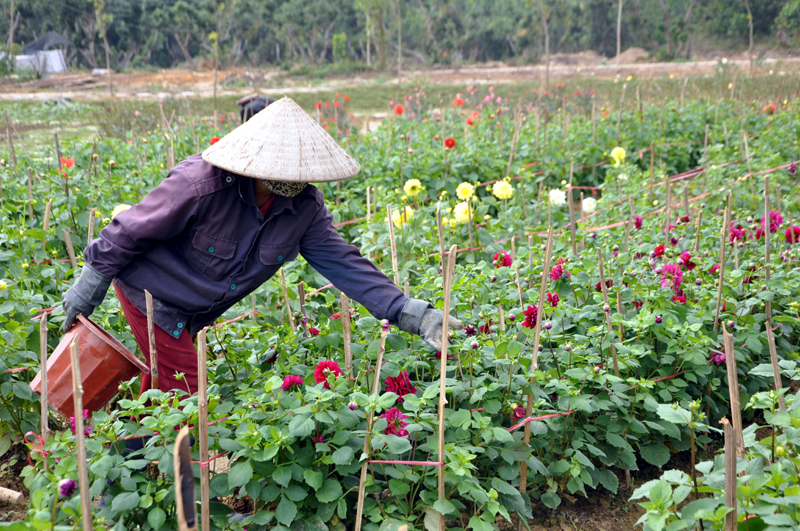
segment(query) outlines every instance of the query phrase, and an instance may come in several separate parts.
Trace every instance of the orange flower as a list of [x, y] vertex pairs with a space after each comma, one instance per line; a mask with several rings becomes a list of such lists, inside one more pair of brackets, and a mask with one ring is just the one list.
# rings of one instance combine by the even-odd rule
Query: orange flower
[[460, 97], [456, 97], [453, 101], [452, 103], [453, 107], [462, 107], [466, 104], [465, 103], [464, 99]]
[[322, 106], [322, 104], [321, 100], [316, 103], [315, 107], [318, 111]]
[[220, 139], [220, 138], [215, 136], [210, 139], [210, 145], [213, 145], [217, 143]]
[[404, 108], [401, 104], [397, 104], [394, 108], [394, 113], [399, 116], [400, 114], [401, 116], [404, 112]]
[[344, 97], [345, 101], [349, 101], [352, 99], [349, 96], [345, 95]]
[[75, 162], [74, 158], [70, 157], [69, 158], [61, 157], [60, 161], [62, 167], [66, 167], [66, 169], [70, 169], [75, 163]]
[[774, 103], [770, 103], [764, 107], [764, 112], [771, 115], [774, 114], [775, 110], [775, 106]]

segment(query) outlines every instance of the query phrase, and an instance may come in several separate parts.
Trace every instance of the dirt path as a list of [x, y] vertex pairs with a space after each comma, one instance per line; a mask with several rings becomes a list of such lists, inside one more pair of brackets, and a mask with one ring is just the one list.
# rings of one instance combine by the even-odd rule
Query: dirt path
[[[283, 77], [277, 69], [258, 71], [239, 68], [223, 71], [218, 74], [218, 96], [239, 96], [257, 91], [263, 93], [305, 93], [334, 90], [377, 83], [398, 84], [419, 79], [436, 84], [497, 84], [526, 81], [538, 81], [546, 69], [541, 65], [512, 66], [491, 63], [457, 68], [434, 68], [404, 71], [402, 78], [394, 77], [387, 80], [378, 73], [355, 74], [349, 77], [328, 79], [321, 83], [307, 79]], [[160, 72], [138, 72], [113, 75], [114, 97], [121, 99], [151, 99], [173, 97], [211, 97], [214, 91], [214, 73], [206, 71], [165, 70]], [[105, 75], [93, 76], [88, 72], [55, 75], [25, 83], [0, 85], [0, 100], [51, 100], [64, 97], [74, 100], [101, 100], [110, 98]], [[550, 80], [580, 77], [612, 78], [618, 76], [658, 77], [667, 75], [682, 76], [714, 73], [720, 64], [715, 59], [678, 63], [674, 62], [622, 63], [618, 68], [612, 59], [607, 62], [593, 63], [551, 64]], [[756, 68], [761, 73], [774, 73], [780, 75], [800, 69], [800, 58], [765, 58]], [[728, 67], [736, 67], [746, 72], [751, 64], [748, 59], [734, 58], [727, 61]]]

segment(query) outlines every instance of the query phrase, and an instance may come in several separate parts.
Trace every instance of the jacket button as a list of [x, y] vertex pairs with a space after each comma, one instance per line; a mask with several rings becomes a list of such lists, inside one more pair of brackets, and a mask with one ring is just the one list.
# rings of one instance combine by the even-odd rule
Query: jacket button
[[234, 180], [233, 179], [231, 176], [227, 176], [226, 178], [226, 182], [229, 183], [230, 183]]
[[283, 256], [281, 255], [280, 254], [277, 258], [278, 261], [282, 261], [283, 260]]
[[174, 336], [177, 337], [180, 335], [180, 330], [174, 330], [173, 333]]
[[230, 288], [231, 290], [235, 290], [236, 289], [236, 285], [235, 284], [231, 284]]
[[179, 322], [178, 324], [177, 322], [177, 327], [178, 329], [182, 329], [184, 326], [184, 324]]
[[211, 247], [209, 247], [208, 250], [209, 253], [214, 253], [215, 249], [213, 246]]

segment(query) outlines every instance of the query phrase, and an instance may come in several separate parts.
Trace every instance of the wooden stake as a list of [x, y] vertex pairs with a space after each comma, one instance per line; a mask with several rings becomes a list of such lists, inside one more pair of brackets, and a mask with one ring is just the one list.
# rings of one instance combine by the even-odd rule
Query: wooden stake
[[[41, 421], [40, 429], [42, 441], [46, 442], [49, 434], [48, 409], [48, 387], [47, 370], [48, 348], [48, 328], [47, 319], [48, 315], [45, 311], [41, 316], [39, 326], [40, 349], [41, 383], [40, 399]], [[45, 468], [47, 471], [47, 461], [43, 455], [43, 460], [45, 464]]]
[[80, 368], [78, 339], [76, 337], [70, 345], [73, 391], [74, 413], [77, 455], [83, 531], [93, 531], [93, 525], [92, 508], [90, 494], [90, 485], [88, 479], [86, 451], [84, 436], [83, 401], [83, 391]]
[[570, 221], [571, 243], [573, 256], [577, 257], [576, 224], [574, 204], [573, 189], [574, 161], [571, 161], [570, 166], [570, 177], [568, 191], [568, 204]]
[[283, 270], [281, 268], [280, 273], [280, 281], [285, 302], [285, 307], [288, 319], [293, 331], [296, 331], [296, 325], [293, 318], [290, 302], [288, 291]]
[[499, 316], [499, 328], [502, 333], [506, 330], [504, 311], [502, 304], [498, 303], [497, 305]]
[[619, 145], [620, 137], [621, 125], [621, 121], [624, 107], [624, 103], [625, 91], [628, 83], [624, 83], [622, 88], [618, 118], [616, 138], [616, 144]]
[[77, 262], [75, 253], [73, 245], [70, 234], [66, 229], [62, 229], [63, 234], [72, 269], [77, 269]]
[[519, 266], [515, 261], [515, 278], [521, 310], [522, 309], [524, 310], [523, 296], [521, 286], [519, 271]]
[[735, 439], [732, 425], [726, 418], [722, 418], [719, 423], [723, 425], [724, 431], [725, 482], [725, 502], [726, 508], [734, 509], [725, 516], [725, 531], [738, 531], [737, 512], [737, 459], [735, 447]]
[[8, 144], [9, 158], [12, 165], [16, 167], [17, 165], [17, 160], [14, 148], [10, 122], [7, 110], [5, 108], [4, 110], [6, 125], [6, 131]]
[[27, 169], [27, 178], [28, 196], [29, 218], [33, 222], [34, 215], [32, 201], [32, 181], [31, 170], [29, 166]]
[[[202, 329], [198, 335], [198, 438], [200, 449], [200, 463], [208, 463], [209, 459], [208, 434], [208, 408], [209, 402], [207, 394], [207, 327]], [[201, 530], [206, 531], [210, 530], [210, 512], [209, 508], [210, 498], [210, 479], [208, 466], [200, 467], [201, 503]]]
[[442, 261], [441, 266], [443, 272], [446, 269], [445, 252], [441, 211], [441, 205], [437, 203], [437, 225], [439, 241], [440, 253], [441, 259]]
[[669, 248], [670, 240], [670, 229], [671, 207], [671, 177], [667, 176], [666, 179], [666, 194], [665, 217], [664, 231], [665, 237], [665, 248]]
[[782, 211], [782, 207], [781, 194], [780, 189], [781, 191], [781, 187], [780, 183], [776, 183], [776, 202], [775, 207], [777, 212], [781, 213]]
[[[49, 225], [52, 209], [52, 200], [49, 200], [46, 205], [43, 224], [43, 231], [45, 234], [45, 239], [47, 233], [49, 229]], [[42, 247], [46, 249], [46, 239], [42, 240]]]
[[[444, 293], [443, 308], [442, 339], [440, 363], [439, 386], [438, 429], [438, 461], [441, 463], [438, 468], [438, 500], [444, 500], [446, 496], [445, 489], [445, 481], [444, 464], [445, 460], [444, 439], [444, 429], [446, 394], [446, 378], [449, 341], [449, 332], [451, 283], [453, 278], [457, 252], [457, 245], [453, 244], [448, 254], [447, 266], [443, 273], [443, 289]], [[439, 531], [445, 531], [445, 518], [443, 514], [439, 514]]]
[[[305, 297], [304, 284], [302, 280], [298, 285], [298, 296], [301, 314], [305, 319], [303, 320], [307, 321], [307, 317], [305, 307]], [[308, 337], [308, 327], [303, 325], [302, 330], [304, 337]]]
[[707, 151], [708, 143], [709, 129], [709, 125], [710, 124], [706, 123], [705, 128], [704, 148], [703, 155], [703, 166], [704, 168], [707, 162]]
[[353, 361], [351, 345], [351, 322], [349, 298], [342, 291], [340, 298], [340, 317], [343, 328], [344, 356], [345, 358], [345, 371], [347, 376], [351, 375]]
[[158, 376], [158, 360], [155, 336], [154, 317], [153, 299], [151, 294], [148, 290], [144, 290], [146, 306], [146, 311], [148, 334], [150, 361], [151, 389], [159, 389]]
[[696, 227], [695, 250], [695, 254], [699, 253], [700, 239], [701, 234], [702, 222], [703, 209], [701, 208], [698, 213], [698, 217]]
[[654, 171], [655, 165], [654, 167], [655, 155], [655, 143], [656, 142], [652, 141], [650, 150], [651, 154], [650, 161], [650, 177], [648, 197], [648, 202], [652, 203], [653, 190], [654, 184]]
[[189, 429], [185, 425], [178, 434], [174, 447], [173, 458], [175, 485], [176, 509], [179, 531], [196, 531], [196, 519], [194, 485], [194, 479], [192, 467]]
[[719, 319], [721, 307], [722, 290], [723, 286], [725, 266], [725, 247], [727, 232], [729, 212], [727, 206], [723, 216], [723, 222], [721, 230], [720, 264], [719, 273], [717, 303], [715, 313], [714, 325], [713, 328], [715, 332], [719, 329]]
[[[388, 217], [387, 220], [389, 231], [391, 250], [392, 265], [394, 276], [394, 282], [399, 288], [400, 284], [400, 280], [399, 276], [397, 252], [395, 239], [394, 226], [392, 219], [392, 209], [390, 204], [387, 208]], [[401, 220], [405, 215], [405, 208], [403, 207], [401, 215]]]
[[735, 357], [735, 347], [733, 337], [728, 331], [726, 326], [723, 325], [722, 328], [724, 340], [730, 402], [731, 413], [734, 436], [736, 455], [741, 458], [745, 458], [745, 450], [743, 438], [743, 428], [741, 416], [741, 408], [739, 392], [739, 386], [737, 370], [737, 365]]
[[688, 185], [684, 185], [683, 190], [684, 213], [687, 218], [690, 214], [689, 200], [688, 189]]
[[[367, 429], [364, 441], [363, 454], [366, 454], [367, 458], [362, 465], [360, 475], [357, 504], [357, 511], [355, 525], [355, 531], [360, 531], [363, 517], [363, 506], [365, 494], [365, 484], [369, 457], [371, 453], [371, 440], [374, 415], [374, 411], [370, 410], [367, 414]], [[380, 339], [375, 368], [375, 378], [373, 384], [373, 394], [377, 394], [380, 390], [380, 376], [383, 354], [384, 354], [386, 337], [388, 334], [388, 330], [383, 330]]]
[[57, 165], [59, 173], [63, 172], [62, 171], [62, 166], [61, 162], [62, 154], [58, 137], [57, 133], [54, 133], [55, 143], [57, 158]]
[[[93, 145], [92, 152], [90, 158], [90, 167], [87, 173], [87, 180], [90, 185], [92, 181], [91, 179], [93, 174], [96, 180], [96, 168], [97, 164], [95, 158], [97, 151], [97, 137], [96, 134], [93, 141]], [[136, 150], [137, 158], [137, 162], [139, 162], [140, 173], [141, 175], [141, 164], [139, 161], [138, 150]]]
[[25, 503], [25, 499], [23, 493], [6, 488], [0, 487], [0, 502], [4, 502], [14, 504], [18, 504], [20, 505]]
[[[601, 291], [602, 293], [605, 306], [610, 307], [607, 289], [604, 276], [603, 261], [602, 251], [598, 247], [598, 261]], [[615, 347], [612, 339], [611, 341], [612, 361], [615, 375], [618, 377], [620, 376], [617, 357]], [[610, 311], [604, 311], [609, 335], [613, 333], [613, 325], [611, 323]]]
[[94, 231], [96, 212], [96, 208], [91, 208], [89, 215], [88, 227], [87, 238], [87, 246], [94, 238]]

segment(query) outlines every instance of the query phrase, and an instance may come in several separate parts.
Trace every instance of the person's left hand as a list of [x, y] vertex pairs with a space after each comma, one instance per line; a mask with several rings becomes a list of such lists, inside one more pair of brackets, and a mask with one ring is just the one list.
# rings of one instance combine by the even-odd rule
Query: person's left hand
[[[436, 309], [428, 302], [417, 299], [409, 299], [401, 312], [398, 325], [401, 330], [418, 335], [432, 348], [438, 351], [442, 350], [442, 335], [444, 315], [443, 311]], [[460, 321], [450, 316], [448, 325], [455, 330], [461, 330], [465, 327]]]

